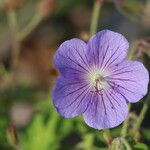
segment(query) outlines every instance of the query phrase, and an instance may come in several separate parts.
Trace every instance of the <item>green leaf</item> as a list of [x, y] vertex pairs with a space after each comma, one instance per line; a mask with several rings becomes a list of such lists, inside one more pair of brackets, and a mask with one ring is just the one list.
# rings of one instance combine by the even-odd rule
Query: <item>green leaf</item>
[[146, 144], [142, 143], [136, 143], [138, 144], [134, 145], [133, 149], [134, 147], [134, 150], [148, 150], [148, 146]]
[[49, 98], [48, 99], [43, 101], [36, 105], [37, 110], [39, 110], [35, 114], [32, 121], [28, 127], [25, 131], [25, 132], [20, 133], [20, 142], [23, 148], [23, 150], [47, 150], [51, 149], [52, 150], [56, 150], [60, 147], [62, 139], [68, 135], [72, 131], [73, 127], [73, 120], [69, 119], [69, 120], [61, 118], [57, 112], [52, 105], [52, 100], [51, 102]]
[[145, 138], [148, 140], [150, 140], [150, 129], [143, 129], [143, 133]]

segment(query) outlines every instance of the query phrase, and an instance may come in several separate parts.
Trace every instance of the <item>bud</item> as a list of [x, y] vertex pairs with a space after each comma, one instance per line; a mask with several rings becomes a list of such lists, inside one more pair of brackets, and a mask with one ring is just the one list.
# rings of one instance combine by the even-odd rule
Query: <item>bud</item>
[[42, 0], [39, 2], [38, 9], [38, 10], [41, 15], [41, 16], [46, 17], [50, 15], [54, 10], [56, 8], [57, 0]]
[[120, 150], [124, 149], [124, 147], [120, 138], [115, 138], [112, 142], [111, 146], [110, 147], [111, 150]]
[[88, 41], [90, 38], [90, 33], [89, 33], [85, 31], [84, 31], [82, 32], [81, 32], [79, 36], [80, 38], [81, 39], [85, 41]]

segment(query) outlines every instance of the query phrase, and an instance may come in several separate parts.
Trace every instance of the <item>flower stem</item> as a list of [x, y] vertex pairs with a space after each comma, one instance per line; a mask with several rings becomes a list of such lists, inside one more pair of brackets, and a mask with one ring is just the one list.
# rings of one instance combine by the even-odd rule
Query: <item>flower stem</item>
[[83, 147], [81, 147], [85, 150], [91, 150], [93, 146], [94, 138], [95, 137], [91, 134], [85, 134], [84, 136], [83, 143]]
[[138, 129], [139, 129], [141, 125], [143, 120], [144, 120], [145, 115], [148, 110], [149, 106], [149, 103], [148, 105], [150, 98], [150, 91], [147, 97], [141, 110], [140, 114], [138, 118], [135, 126], [134, 131], [133, 133], [136, 134]]
[[148, 106], [145, 102], [138, 118], [136, 125], [135, 131], [139, 128], [143, 120], [146, 113], [148, 109]]
[[12, 68], [16, 68], [16, 67], [18, 60], [19, 50], [20, 46], [17, 36], [18, 31], [18, 27], [17, 16], [15, 10], [9, 10], [7, 13], [7, 18], [9, 27], [11, 31], [13, 42], [12, 47], [13, 45], [12, 52], [12, 61], [11, 65], [12, 63]]
[[110, 135], [110, 130], [108, 129], [104, 130], [103, 131], [103, 136], [108, 146], [109, 148], [112, 142], [112, 137]]
[[[121, 133], [122, 137], [126, 137], [127, 133], [128, 125], [129, 121], [129, 117], [126, 117], [128, 118], [124, 121]], [[131, 108], [131, 103], [129, 103], [128, 106], [129, 112]]]
[[120, 138], [123, 144], [126, 148], [126, 150], [132, 150], [131, 146], [129, 144], [125, 138]]
[[98, 23], [100, 12], [100, 11], [102, 4], [102, 0], [98, 0], [100, 1], [96, 0], [94, 4], [93, 10], [91, 23], [90, 32], [91, 35], [95, 34], [97, 31]]

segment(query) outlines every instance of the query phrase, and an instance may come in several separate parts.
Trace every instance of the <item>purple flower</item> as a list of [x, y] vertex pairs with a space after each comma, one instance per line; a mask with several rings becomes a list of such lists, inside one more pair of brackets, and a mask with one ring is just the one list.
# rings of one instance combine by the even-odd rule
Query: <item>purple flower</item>
[[126, 118], [128, 113], [128, 107], [127, 103], [129, 102], [133, 103], [139, 101], [147, 93], [148, 83], [149, 77], [148, 72], [141, 62], [135, 61], [124, 60], [127, 55], [129, 44], [125, 37], [118, 33], [107, 30], [104, 30], [91, 37], [87, 44], [79, 39], [72, 39], [65, 42], [61, 44], [56, 53], [54, 57], [54, 64], [61, 74], [57, 79], [56, 84], [53, 91], [52, 98], [55, 106], [59, 113], [66, 118], [71, 118], [76, 116], [82, 114], [85, 121], [89, 126], [94, 128], [99, 129], [111, 128], [116, 126], [123, 122]]

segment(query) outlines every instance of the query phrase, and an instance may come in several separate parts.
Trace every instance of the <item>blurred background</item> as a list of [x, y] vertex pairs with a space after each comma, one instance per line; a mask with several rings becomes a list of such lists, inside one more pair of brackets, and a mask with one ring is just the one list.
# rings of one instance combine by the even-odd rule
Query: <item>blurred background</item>
[[[84, 123], [82, 118], [78, 117], [71, 119], [64, 119], [57, 113], [52, 103], [51, 96], [51, 91], [58, 73], [53, 66], [52, 61], [54, 52], [63, 41], [76, 37], [86, 41], [90, 38], [90, 27], [94, 0], [0, 0], [0, 150], [63, 150], [107, 150], [109, 145], [113, 139], [120, 136], [121, 126], [111, 129], [109, 136], [107, 136], [100, 131], [90, 128]], [[130, 43], [130, 52], [135, 59], [142, 61], [150, 71], [150, 0], [97, 0], [98, 3], [102, 3], [98, 25], [98, 31], [104, 29], [109, 29], [121, 33], [126, 36]], [[133, 106], [130, 115], [129, 126], [128, 131], [129, 135], [128, 142], [133, 144], [133, 149], [146, 150], [150, 149], [150, 110], [147, 106], [147, 111], [143, 119], [142, 126], [133, 135], [132, 130], [135, 126], [138, 116], [145, 100], [143, 100]]]

